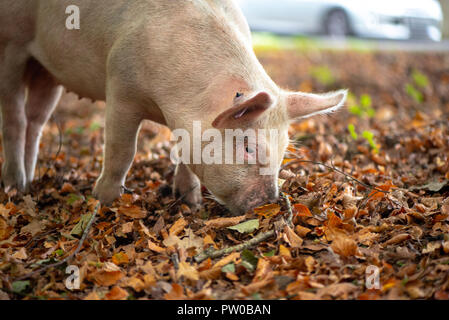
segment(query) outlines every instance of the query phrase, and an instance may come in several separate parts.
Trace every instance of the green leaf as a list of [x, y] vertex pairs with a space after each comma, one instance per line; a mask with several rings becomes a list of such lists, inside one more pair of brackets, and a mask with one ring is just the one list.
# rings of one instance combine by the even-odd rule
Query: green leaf
[[361, 117], [363, 113], [362, 109], [357, 105], [354, 105], [350, 107], [349, 106], [348, 111], [351, 113], [357, 116]]
[[225, 273], [235, 273], [235, 267], [234, 263], [229, 263], [231, 264], [228, 264], [222, 267], [221, 271]]
[[272, 257], [274, 256], [276, 252], [275, 249], [272, 250], [263, 254], [263, 256], [268, 257]]
[[368, 142], [372, 149], [376, 152], [378, 152], [378, 148], [377, 145], [374, 140], [374, 134], [372, 132], [368, 131], [364, 131], [362, 134], [362, 135]]
[[241, 258], [242, 260], [241, 265], [245, 267], [249, 272], [251, 272], [255, 271], [257, 267], [258, 259], [252, 252], [246, 249], [241, 253]]
[[407, 84], [405, 89], [408, 95], [416, 101], [414, 102], [421, 103], [424, 101], [424, 97], [422, 93], [411, 84]]
[[355, 126], [353, 124], [349, 124], [348, 127], [349, 132], [351, 136], [354, 140], [357, 140], [358, 139], [358, 135], [355, 130]]
[[313, 68], [310, 72], [310, 73], [314, 79], [323, 85], [330, 85], [334, 83], [335, 79], [330, 69], [326, 66], [321, 66]]
[[250, 233], [258, 229], [259, 227], [259, 220], [257, 219], [253, 219], [239, 224], [235, 226], [229, 227], [228, 228], [228, 229], [237, 231], [241, 233]]
[[448, 180], [445, 180], [441, 182], [437, 180], [435, 180], [421, 186], [415, 186], [410, 188], [410, 190], [428, 190], [432, 192], [438, 192], [444, 188], [449, 182]]
[[26, 290], [26, 288], [30, 286], [30, 281], [28, 280], [24, 281], [16, 281], [12, 283], [12, 291], [15, 293], [21, 293]]
[[97, 123], [98, 122], [95, 122], [91, 123], [89, 130], [90, 129], [92, 131], [96, 131], [100, 129], [101, 129], [101, 124]]
[[368, 109], [372, 107], [372, 100], [370, 96], [371, 95], [366, 94], [362, 94], [360, 98], [360, 104], [363, 109]]
[[425, 88], [429, 85], [429, 81], [426, 75], [415, 69], [412, 73], [412, 77], [415, 83], [418, 87]]
[[88, 213], [90, 214], [86, 214], [81, 217], [79, 222], [75, 225], [70, 234], [73, 236], [77, 236], [80, 237], [83, 233], [88, 224], [92, 217], [92, 213]]
[[84, 202], [84, 198], [83, 196], [71, 193], [71, 194], [68, 195], [68, 199], [66, 200], [67, 204], [72, 205], [76, 202], [80, 200], [83, 200]]

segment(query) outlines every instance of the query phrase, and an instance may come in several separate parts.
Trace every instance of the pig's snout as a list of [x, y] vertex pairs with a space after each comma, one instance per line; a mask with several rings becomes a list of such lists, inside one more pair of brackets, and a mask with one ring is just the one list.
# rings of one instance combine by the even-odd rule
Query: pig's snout
[[255, 188], [237, 197], [236, 201], [234, 205], [235, 210], [231, 210], [236, 214], [243, 214], [250, 210], [265, 204], [271, 203], [275, 203], [279, 198], [279, 194], [276, 186], [269, 186], [271, 187], [259, 188]]

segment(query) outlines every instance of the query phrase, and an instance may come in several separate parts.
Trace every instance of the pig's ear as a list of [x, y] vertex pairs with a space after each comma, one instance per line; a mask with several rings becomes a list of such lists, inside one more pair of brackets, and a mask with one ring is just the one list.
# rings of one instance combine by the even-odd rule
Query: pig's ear
[[[257, 120], [265, 111], [271, 107], [273, 103], [273, 100], [269, 93], [263, 92], [259, 92], [253, 97], [245, 101], [243, 101], [235, 106], [227, 110], [221, 114], [213, 121], [212, 126], [217, 129], [230, 128], [236, 128], [245, 126]], [[239, 97], [239, 100], [243, 98], [245, 97]]]
[[288, 94], [287, 101], [287, 107], [288, 115], [291, 120], [313, 116], [319, 114], [323, 114], [332, 112], [343, 106], [347, 96], [347, 90], [342, 90], [325, 94], [294, 93]]

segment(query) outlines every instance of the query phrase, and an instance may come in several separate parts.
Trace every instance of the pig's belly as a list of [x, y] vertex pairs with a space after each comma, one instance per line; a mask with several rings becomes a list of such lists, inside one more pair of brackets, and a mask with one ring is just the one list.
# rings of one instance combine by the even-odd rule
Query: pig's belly
[[61, 85], [63, 85], [67, 90], [75, 93], [84, 98], [89, 98], [93, 100], [105, 100], [106, 82], [106, 63], [105, 59], [86, 49], [75, 48], [61, 44], [51, 45], [35, 42], [30, 45], [31, 55], [49, 71]]

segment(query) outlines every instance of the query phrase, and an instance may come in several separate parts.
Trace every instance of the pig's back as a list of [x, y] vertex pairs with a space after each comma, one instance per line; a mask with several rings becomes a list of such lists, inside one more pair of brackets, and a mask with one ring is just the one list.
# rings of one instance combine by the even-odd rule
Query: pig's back
[[[233, 0], [109, 0], [105, 1], [91, 0], [2, 0], [8, 2], [14, 3], [28, 16], [27, 21], [32, 25], [27, 36], [32, 38], [28, 47], [32, 56], [51, 72], [64, 86], [80, 95], [104, 101], [108, 61], [112, 60], [111, 56], [120, 56], [112, 51], [124, 51], [116, 66], [130, 72], [145, 67], [141, 64], [149, 63], [147, 67], [152, 69], [155, 75], [159, 69], [169, 68], [171, 64], [186, 64], [185, 69], [190, 69], [189, 61], [176, 56], [189, 48], [178, 47], [184, 42], [174, 39], [186, 33], [186, 24], [195, 25], [186, 34], [195, 34], [191, 37], [209, 43], [216, 50], [222, 50], [217, 38], [217, 24], [219, 29], [224, 25], [231, 24], [250, 42], [249, 27]], [[65, 8], [73, 4], [80, 8], [80, 30], [67, 30], [66, 25], [67, 14]], [[187, 57], [191, 60], [201, 60], [201, 55], [207, 54], [214, 55], [209, 51], [194, 50], [197, 57]], [[144, 50], [146, 45], [157, 50]], [[159, 63], [160, 55], [165, 59]]]

